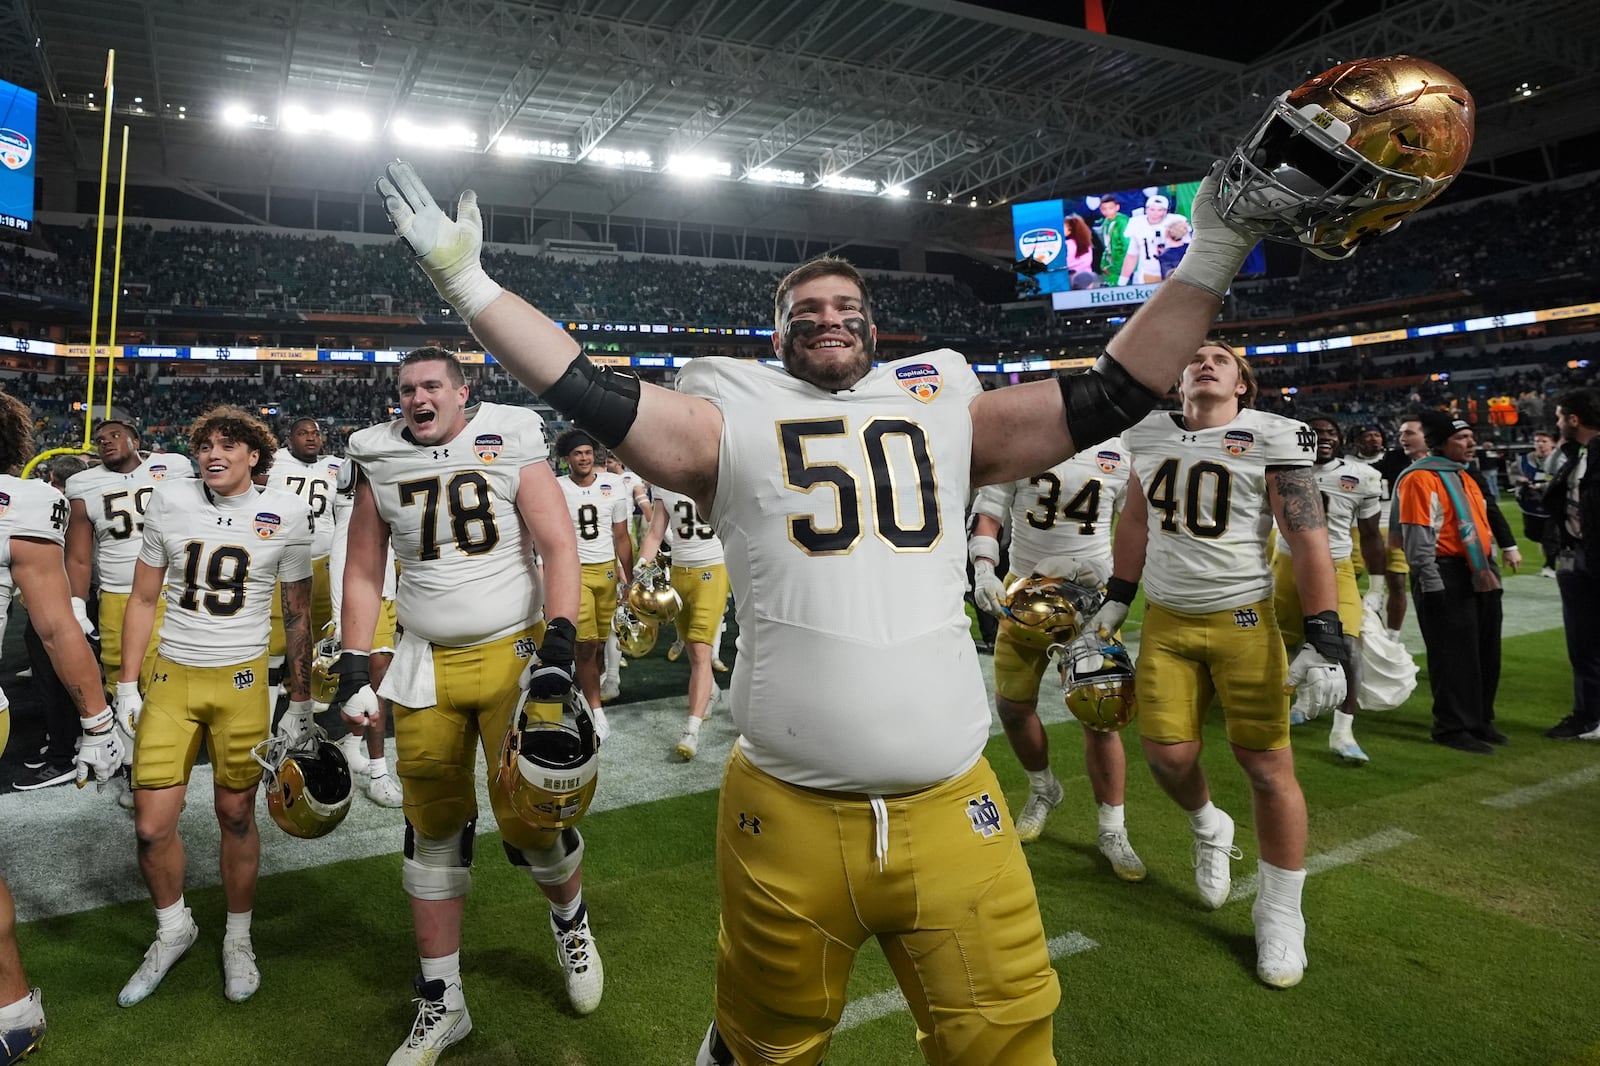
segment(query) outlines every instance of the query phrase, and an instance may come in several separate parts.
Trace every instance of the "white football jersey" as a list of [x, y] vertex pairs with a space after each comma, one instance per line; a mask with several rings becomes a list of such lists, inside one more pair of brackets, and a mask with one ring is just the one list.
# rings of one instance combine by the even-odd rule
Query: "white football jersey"
[[[1343, 560], [1351, 557], [1354, 550], [1353, 528], [1358, 520], [1380, 516], [1382, 509], [1382, 477], [1373, 466], [1335, 457], [1329, 463], [1314, 465], [1314, 473], [1322, 495], [1328, 523], [1328, 536], [1333, 560]], [[1277, 549], [1285, 554], [1292, 554], [1289, 544], [1279, 533]]]
[[1178, 412], [1156, 411], [1122, 434], [1148, 504], [1148, 545], [1143, 576], [1146, 598], [1178, 612], [1207, 613], [1258, 602], [1272, 596], [1273, 584], [1267, 551], [1273, 519], [1267, 495], [1266, 472], [1269, 467], [1312, 465], [1316, 438], [1303, 422], [1247, 408], [1225, 426], [1189, 431]]
[[199, 479], [170, 480], [156, 487], [148, 505], [138, 560], [166, 571], [166, 610], [159, 634], [160, 654], [173, 662], [196, 667], [225, 666], [249, 661], [267, 653], [270, 632], [270, 605], [279, 581], [288, 583], [311, 577], [312, 518], [306, 505], [296, 496], [276, 489], [250, 490], [236, 497], [215, 496]]
[[[1160, 275], [1160, 255], [1163, 250], [1182, 242], [1173, 242], [1165, 233], [1174, 221], [1189, 221], [1183, 216], [1169, 211], [1158, 225], [1152, 225], [1142, 212], [1131, 217], [1125, 230], [1128, 247], [1136, 253], [1133, 282], [1138, 283], [1141, 275]], [[1116, 264], [1119, 271], [1122, 264]]]
[[617, 522], [627, 522], [633, 511], [632, 498], [617, 475], [597, 471], [588, 485], [579, 487], [569, 475], [559, 477], [558, 482], [562, 488], [577, 535], [579, 561], [586, 564], [614, 562], [616, 557], [612, 526]]
[[272, 466], [267, 476], [267, 486], [287, 491], [299, 497], [306, 503], [316, 523], [312, 548], [313, 559], [327, 558], [331, 551], [335, 525], [335, 501], [338, 472], [344, 460], [337, 456], [319, 455], [308, 463], [300, 461], [285, 447], [275, 454]]
[[[26, 480], [10, 475], [0, 475], [0, 641], [4, 636], [9, 606], [16, 588], [11, 574], [11, 542], [13, 537], [36, 538], [64, 546], [69, 514], [67, 499], [48, 482], [36, 479]], [[0, 709], [7, 705], [6, 697], [0, 692]]]
[[677, 390], [716, 402], [723, 417], [715, 500], [708, 517], [722, 541], [737, 606], [739, 655], [732, 683], [733, 715], [744, 753], [763, 771], [799, 786], [854, 792], [891, 793], [918, 789], [952, 778], [974, 765], [987, 740], [991, 712], [963, 606], [966, 560], [964, 528], [972, 455], [970, 403], [982, 390], [962, 355], [945, 349], [878, 366], [852, 388], [829, 393], [769, 365], [724, 358], [694, 359], [679, 373]]
[[[333, 541], [329, 556], [329, 578], [331, 617], [337, 626], [341, 616], [343, 587], [343, 574], [347, 552], [349, 523], [353, 507], [353, 492], [336, 493], [333, 504], [334, 524]], [[396, 593], [397, 579], [394, 550], [391, 543], [387, 550], [383, 586], [381, 595], [383, 599], [394, 600]]]
[[135, 564], [139, 554], [145, 513], [155, 485], [169, 478], [193, 478], [193, 466], [188, 458], [182, 455], [154, 452], [127, 474], [116, 473], [102, 466], [90, 467], [69, 478], [65, 489], [68, 500], [82, 502], [94, 533], [94, 566], [100, 590], [126, 594], [131, 590]]
[[413, 444], [402, 419], [361, 430], [350, 438], [346, 453], [370, 484], [380, 516], [389, 525], [391, 546], [401, 568], [395, 595], [400, 626], [436, 645], [465, 648], [504, 637], [536, 623], [541, 618], [541, 594], [516, 501], [523, 466], [545, 460], [549, 452], [540, 416], [525, 408], [483, 402], [470, 410], [468, 423], [456, 437], [435, 447]]
[[664, 504], [667, 514], [667, 528], [665, 541], [669, 546], [673, 565], [686, 567], [715, 565], [725, 562], [723, 546], [712, 528], [701, 515], [695, 502], [687, 496], [670, 490], [657, 488], [655, 500]]
[[1082, 560], [1102, 560], [1108, 571], [1112, 550], [1110, 538], [1112, 519], [1126, 495], [1131, 465], [1130, 457], [1119, 436], [1076, 455], [1038, 475], [1013, 482], [982, 487], [978, 492], [972, 510], [1011, 527], [1010, 572], [1026, 576], [1041, 559], [1063, 555]]

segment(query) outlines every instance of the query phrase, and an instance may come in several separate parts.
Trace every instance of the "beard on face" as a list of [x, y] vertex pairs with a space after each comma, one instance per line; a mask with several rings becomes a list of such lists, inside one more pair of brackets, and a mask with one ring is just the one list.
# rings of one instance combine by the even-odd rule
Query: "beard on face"
[[800, 350], [799, 343], [816, 331], [816, 324], [809, 321], [790, 322], [785, 324], [782, 341], [781, 356], [784, 367], [792, 376], [830, 392], [835, 392], [850, 388], [870, 371], [875, 348], [869, 320], [863, 318], [852, 317], [844, 320], [842, 325], [861, 343], [857, 355], [846, 362], [822, 365], [806, 359], [807, 354]]

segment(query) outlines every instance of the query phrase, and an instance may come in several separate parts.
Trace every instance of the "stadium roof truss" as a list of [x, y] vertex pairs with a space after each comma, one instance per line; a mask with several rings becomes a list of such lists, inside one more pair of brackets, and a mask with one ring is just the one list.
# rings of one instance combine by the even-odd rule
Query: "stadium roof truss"
[[[211, 189], [291, 188], [357, 196], [383, 160], [405, 153], [446, 193], [472, 184], [484, 201], [513, 209], [615, 214], [820, 236], [956, 240], [978, 220], [960, 208], [1195, 177], [1257, 118], [1269, 98], [1341, 58], [1400, 51], [1421, 53], [1457, 72], [1480, 102], [1478, 161], [1600, 127], [1600, 4], [1590, 0], [1435, 0], [1395, 3], [1371, 18], [1343, 24], [1328, 7], [1277, 50], [1247, 65], [942, 0], [363, 0], [0, 0], [0, 74], [37, 89], [56, 106], [42, 108], [41, 166], [96, 171], [106, 48], [118, 49], [116, 116], [133, 127], [137, 180]], [[285, 114], [292, 106], [327, 119], [320, 132], [291, 133]], [[726, 169], [706, 181], [667, 171], [672, 159]], [[352, 114], [368, 126], [365, 140], [340, 125]], [[225, 124], [226, 107], [242, 109], [247, 121]], [[1513, 91], [1524, 80], [1537, 88], [1531, 97]]]

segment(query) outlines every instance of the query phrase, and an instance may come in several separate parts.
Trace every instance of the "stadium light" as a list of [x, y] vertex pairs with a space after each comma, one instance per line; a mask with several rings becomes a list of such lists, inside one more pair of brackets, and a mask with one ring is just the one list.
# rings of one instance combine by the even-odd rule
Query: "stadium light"
[[[895, 198], [904, 198], [910, 196], [910, 190], [903, 186], [886, 186], [883, 191], [885, 195]], [[928, 196], [931, 198], [931, 191]]]
[[747, 172], [746, 179], [752, 182], [770, 184], [778, 184], [798, 186], [805, 184], [805, 174], [801, 171], [769, 167], [757, 167]]
[[677, 155], [669, 158], [664, 169], [669, 173], [690, 178], [721, 177], [731, 177], [732, 169], [730, 162], [709, 157], [694, 155]]
[[251, 122], [256, 116], [242, 105], [236, 104], [226, 105], [222, 112], [222, 118], [226, 124], [240, 126]]
[[292, 134], [313, 133], [326, 133], [352, 140], [369, 140], [373, 133], [373, 124], [370, 118], [358, 112], [339, 110], [324, 114], [314, 114], [297, 105], [285, 106], [280, 119], [280, 128]]
[[495, 150], [502, 154], [522, 156], [535, 156], [554, 159], [569, 160], [572, 156], [571, 146], [568, 142], [543, 139], [528, 139], [512, 136], [503, 136], [495, 141]]
[[875, 193], [879, 191], [878, 184], [875, 180], [843, 175], [834, 174], [824, 176], [818, 181], [821, 187], [842, 191], [864, 193]]
[[477, 133], [458, 124], [442, 125], [426, 125], [403, 118], [398, 118], [393, 125], [393, 135], [396, 140], [413, 147], [428, 148], [475, 148], [478, 142]]
[[608, 166], [624, 166], [642, 169], [652, 169], [654, 165], [652, 157], [647, 152], [635, 150], [623, 150], [605, 147], [597, 147], [591, 151], [587, 158], [591, 161]]

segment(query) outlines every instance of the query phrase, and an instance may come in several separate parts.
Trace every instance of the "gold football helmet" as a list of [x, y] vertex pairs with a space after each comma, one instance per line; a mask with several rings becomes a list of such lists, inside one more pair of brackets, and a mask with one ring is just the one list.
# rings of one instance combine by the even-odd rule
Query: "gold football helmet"
[[339, 677], [335, 669], [342, 648], [336, 636], [336, 624], [331, 621], [324, 626], [319, 640], [316, 645], [311, 677], [312, 701], [325, 705], [332, 703], [338, 687]]
[[519, 694], [520, 704], [503, 741], [495, 773], [497, 786], [517, 816], [531, 827], [547, 831], [562, 829], [577, 822], [588, 809], [597, 785], [599, 741], [586, 699], [574, 685], [564, 700], [562, 722], [546, 722], [529, 715], [526, 694]]
[[1099, 592], [1063, 578], [1035, 574], [1017, 580], [1008, 587], [999, 626], [1016, 643], [1042, 650], [1072, 640], [1078, 633], [1082, 616], [1099, 596]]
[[640, 620], [653, 625], [674, 621], [682, 607], [681, 597], [671, 585], [668, 573], [665, 569], [653, 569], [653, 571], [636, 579], [629, 587], [626, 596], [626, 604]]
[[623, 654], [631, 658], [641, 658], [649, 654], [655, 645], [658, 638], [659, 628], [642, 620], [625, 604], [619, 604], [613, 616], [613, 629], [618, 637], [618, 645]]
[[1222, 217], [1241, 231], [1276, 241], [1297, 244], [1325, 259], [1347, 258], [1365, 237], [1394, 230], [1404, 218], [1439, 195], [1464, 167], [1473, 144], [1475, 105], [1471, 94], [1453, 75], [1431, 62], [1404, 54], [1344, 62], [1278, 97], [1226, 163], [1220, 179], [1218, 206]]
[[1103, 732], [1115, 732], [1126, 726], [1138, 713], [1134, 685], [1134, 665], [1124, 645], [1117, 638], [1107, 637], [1102, 644], [1100, 665], [1086, 668], [1082, 661], [1074, 661], [1063, 655], [1060, 660], [1059, 667], [1066, 704], [1070, 712], [1088, 728]]
[[289, 835], [306, 839], [321, 837], [336, 828], [348, 814], [353, 796], [353, 785], [347, 760], [338, 745], [330, 742], [319, 726], [313, 745], [308, 750], [291, 748], [286, 737], [274, 735], [256, 745], [250, 754], [264, 769], [268, 809], [274, 821]]

